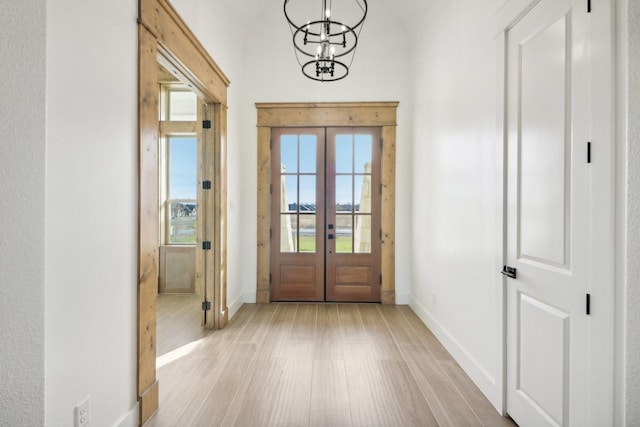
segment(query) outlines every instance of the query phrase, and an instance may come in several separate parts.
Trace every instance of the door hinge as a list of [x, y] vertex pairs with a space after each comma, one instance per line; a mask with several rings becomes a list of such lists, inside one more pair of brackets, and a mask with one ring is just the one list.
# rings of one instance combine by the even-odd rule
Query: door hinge
[[381, 241], [382, 239], [383, 234], [381, 229], [380, 228], [379, 235]]
[[587, 13], [591, 13], [592, 9], [591, 2], [591, 0], [587, 0]]
[[212, 246], [210, 241], [203, 241], [202, 245], [202, 249], [205, 250], [211, 250], [211, 248]]
[[272, 281], [272, 273], [270, 273], [269, 276], [269, 282], [271, 285]]
[[379, 280], [380, 286], [382, 286], [382, 276], [380, 273]]
[[591, 142], [587, 142], [587, 163], [591, 163], [592, 161], [592, 155]]
[[586, 294], [586, 315], [590, 315], [591, 313], [591, 296], [590, 294]]
[[210, 129], [211, 127], [211, 121], [209, 120], [203, 120], [202, 125], [203, 129]]
[[203, 301], [202, 304], [202, 310], [205, 311], [210, 311], [211, 309], [211, 302], [209, 301]]
[[205, 190], [210, 190], [212, 187], [212, 182], [209, 180], [207, 180], [202, 182], [202, 188]]

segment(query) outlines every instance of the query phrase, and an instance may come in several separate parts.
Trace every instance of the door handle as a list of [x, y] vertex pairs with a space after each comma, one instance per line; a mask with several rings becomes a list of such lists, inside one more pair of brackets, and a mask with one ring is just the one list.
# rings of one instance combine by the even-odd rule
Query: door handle
[[517, 271], [516, 268], [504, 265], [502, 270], [501, 273], [502, 274], [511, 278], [516, 279], [517, 275], [516, 274]]

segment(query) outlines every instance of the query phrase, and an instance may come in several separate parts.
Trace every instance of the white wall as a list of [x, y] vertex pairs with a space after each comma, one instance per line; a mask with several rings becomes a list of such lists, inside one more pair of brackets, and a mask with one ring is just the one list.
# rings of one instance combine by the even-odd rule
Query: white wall
[[44, 418], [44, 297], [45, 275], [44, 269], [45, 207], [45, 43], [46, 5], [44, 0], [25, 2], [21, 0], [2, 1], [0, 19], [0, 115], [0, 292], [0, 426], [31, 425], [42, 425]]
[[497, 294], [501, 254], [501, 213], [499, 209], [501, 197], [501, 146], [496, 133], [497, 66], [494, 15], [500, 5], [501, 0], [485, 1], [462, 0], [454, 2], [433, 3], [421, 20], [422, 25], [416, 28], [412, 67], [414, 72], [413, 202], [413, 236], [411, 250], [413, 273], [411, 306], [423, 319], [472, 378], [497, 407], [501, 407], [500, 386], [501, 378], [499, 325], [501, 320]]
[[[137, 198], [137, 3], [133, 0], [47, 0], [47, 83], [46, 211], [45, 280], [45, 394], [46, 426], [73, 426], [74, 406], [87, 396], [91, 397], [91, 426], [110, 426], [135, 419], [136, 401]], [[30, 107], [42, 100], [42, 93], [29, 99]]]
[[[397, 147], [397, 172], [396, 211], [396, 299], [398, 303], [407, 303], [411, 271], [409, 254], [411, 235], [410, 225], [411, 187], [410, 175], [411, 163], [410, 143], [412, 131], [410, 109], [412, 93], [409, 81], [409, 39], [404, 27], [392, 10], [380, 2], [370, 2], [369, 14], [362, 32], [352, 68], [348, 77], [342, 81], [323, 83], [313, 81], [303, 76], [294, 55], [290, 32], [283, 15], [281, 0], [268, 0], [261, 8], [256, 20], [248, 24], [244, 40], [244, 59], [245, 77], [240, 115], [242, 133], [238, 141], [244, 165], [240, 179], [240, 191], [243, 196], [239, 209], [243, 225], [241, 239], [246, 248], [250, 248], [243, 257], [242, 286], [246, 302], [255, 301], [256, 283], [256, 225], [257, 163], [256, 102], [328, 102], [351, 101], [400, 101], [398, 112]], [[380, 28], [393, 29], [392, 31], [375, 31]]]
[[627, 216], [626, 293], [626, 347], [625, 351], [626, 361], [625, 365], [626, 411], [626, 426], [633, 426], [640, 425], [640, 308], [640, 250], [640, 2], [628, 0], [628, 19], [626, 23], [628, 34], [628, 96], [627, 161], [626, 165], [627, 173], [627, 201], [626, 212]]

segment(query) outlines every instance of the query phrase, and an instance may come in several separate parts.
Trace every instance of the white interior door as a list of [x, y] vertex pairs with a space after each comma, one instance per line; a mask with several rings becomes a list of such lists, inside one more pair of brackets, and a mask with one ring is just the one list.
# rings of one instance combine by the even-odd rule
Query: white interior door
[[517, 278], [506, 278], [507, 300], [507, 412], [521, 426], [588, 426], [585, 415], [589, 400], [589, 379], [588, 317], [585, 303], [589, 285], [590, 207], [589, 165], [587, 161], [588, 121], [590, 100], [586, 29], [588, 18], [585, 2], [566, 0], [540, 0], [507, 34], [508, 193], [507, 198], [507, 264], [516, 269]]

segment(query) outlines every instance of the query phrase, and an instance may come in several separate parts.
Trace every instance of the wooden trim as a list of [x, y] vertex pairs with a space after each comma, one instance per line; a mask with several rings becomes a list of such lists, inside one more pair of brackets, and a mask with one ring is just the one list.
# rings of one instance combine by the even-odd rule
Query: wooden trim
[[208, 100], [227, 105], [227, 87], [231, 83], [188, 27], [176, 11], [167, 0], [140, 0], [140, 12], [139, 23], [154, 35], [161, 47], [161, 51], [167, 52], [169, 56], [175, 59], [174, 65], [194, 77], [194, 82], [199, 90], [203, 92]]
[[198, 126], [199, 122], [186, 121], [182, 122], [174, 121], [160, 121], [159, 128], [160, 134], [168, 135], [185, 134], [197, 134], [201, 131], [201, 126]]
[[285, 103], [281, 104], [267, 103], [257, 103], [258, 115], [258, 127], [293, 127], [300, 126], [304, 127], [317, 126], [396, 126], [396, 120], [397, 102], [364, 102], [362, 103]]
[[157, 107], [158, 89], [157, 82], [156, 40], [145, 28], [139, 27], [140, 70], [139, 93], [139, 153], [140, 157], [139, 184], [139, 225], [138, 288], [138, 396], [142, 396], [156, 381], [155, 363], [156, 353], [156, 301], [158, 282], [159, 237], [158, 186], [158, 126]]
[[159, 406], [159, 384], [156, 380], [149, 389], [145, 390], [139, 398], [140, 404], [139, 408], [140, 422], [141, 425], [153, 415], [157, 410]]
[[[228, 321], [226, 294], [226, 109], [228, 80], [167, 0], [139, 0], [139, 167], [139, 201], [138, 310], [137, 391], [140, 403], [140, 424], [144, 423], [158, 409], [158, 383], [156, 377], [156, 302], [158, 283], [159, 238], [158, 137], [160, 128], [158, 114], [158, 98], [160, 75], [158, 63], [160, 56], [164, 65], [171, 65], [173, 72], [188, 80], [192, 89], [198, 94], [213, 112], [212, 121], [215, 125], [212, 139], [215, 155], [215, 178], [212, 179], [215, 193], [213, 208], [208, 214], [214, 218], [213, 236], [209, 236], [213, 244], [212, 262], [206, 265], [208, 276], [212, 276], [213, 289], [206, 289], [213, 298], [211, 316], [215, 320], [205, 326], [212, 328], [222, 328]], [[184, 130], [192, 130], [185, 125]]]
[[393, 126], [383, 126], [382, 131], [383, 146], [382, 149], [382, 196], [381, 205], [382, 209], [381, 216], [382, 241], [381, 256], [382, 292], [381, 298], [383, 304], [395, 304], [395, 176], [396, 154], [396, 128]]
[[257, 294], [256, 298], [258, 303], [268, 303], [270, 299], [270, 235], [271, 213], [270, 209], [271, 203], [270, 185], [271, 179], [271, 154], [270, 150], [271, 136], [271, 129], [267, 127], [262, 127], [258, 129], [258, 159], [257, 188], [258, 206], [257, 219], [258, 223], [257, 234]]
[[269, 233], [271, 221], [270, 206], [271, 155], [270, 148], [272, 127], [306, 127], [317, 126], [328, 127], [351, 126], [381, 126], [384, 143], [382, 155], [382, 178], [383, 192], [381, 201], [383, 238], [382, 245], [382, 291], [381, 298], [383, 304], [395, 304], [395, 179], [396, 119], [398, 102], [363, 102], [361, 103], [256, 103], [258, 128], [257, 219], [257, 286], [256, 299], [258, 303], [270, 303], [270, 253], [271, 247]]

